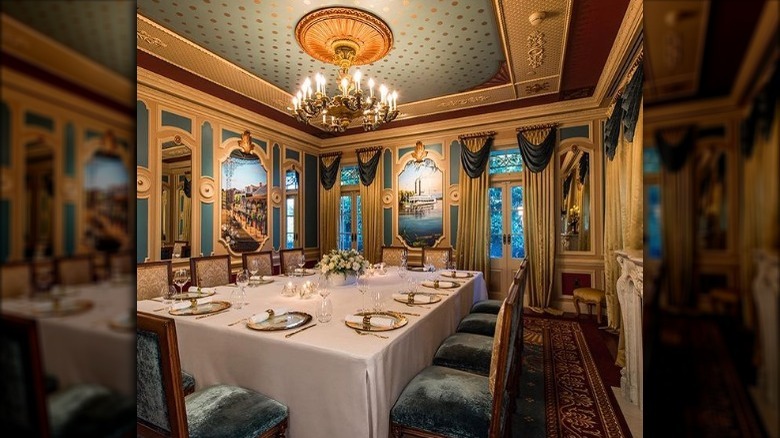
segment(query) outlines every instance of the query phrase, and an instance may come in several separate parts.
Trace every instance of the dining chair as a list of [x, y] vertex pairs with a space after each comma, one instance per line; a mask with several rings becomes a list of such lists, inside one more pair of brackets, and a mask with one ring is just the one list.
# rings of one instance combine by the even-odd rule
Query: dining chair
[[138, 264], [136, 268], [137, 276], [136, 288], [138, 301], [152, 299], [161, 296], [161, 292], [164, 287], [172, 285], [172, 266], [171, 261], [167, 260], [166, 261], [148, 262]]
[[259, 268], [257, 275], [263, 276], [267, 275], [269, 276], [273, 275], [273, 255], [272, 251], [261, 251], [263, 252], [245, 253], [242, 254], [242, 266], [244, 270], [250, 270], [252, 262], [256, 260], [259, 264]]
[[211, 287], [230, 284], [231, 273], [230, 264], [230, 255], [219, 255], [215, 256], [207, 256], [190, 258], [190, 264], [191, 284], [194, 286], [207, 287]]
[[134, 254], [128, 251], [109, 253], [108, 257], [109, 275], [126, 275], [131, 274], [134, 264], [133, 260]]
[[[456, 332], [479, 334], [487, 336], [493, 336], [496, 328], [497, 316], [491, 313], [472, 312], [462, 319], [457, 327]], [[521, 281], [525, 282], [526, 265], [521, 262], [521, 267], [515, 272], [511, 288], [515, 288], [515, 283]]]
[[297, 268], [299, 258], [304, 256], [303, 248], [294, 248], [290, 249], [283, 249], [279, 251], [280, 259], [280, 264], [281, 274], [286, 274], [289, 267]]
[[171, 254], [179, 254], [179, 258], [185, 258], [190, 256], [190, 250], [189, 241], [174, 241], [173, 249]]
[[137, 435], [143, 437], [232, 437], [239, 438], [262, 437], [284, 437], [288, 426], [288, 407], [259, 393], [240, 387], [219, 384], [205, 388], [185, 396], [175, 376], [180, 372], [180, 363], [175, 322], [172, 318], [137, 312]]
[[32, 287], [37, 291], [44, 291], [51, 287], [56, 282], [56, 271], [54, 262], [50, 259], [45, 259], [41, 260], [35, 260], [31, 262], [32, 276]]
[[436, 269], [443, 269], [447, 268], [447, 263], [452, 260], [452, 247], [422, 247], [422, 262], [424, 266], [427, 262], [428, 256], [432, 256], [432, 262]]
[[0, 265], [0, 291], [2, 298], [12, 298], [26, 296], [33, 291], [32, 282], [32, 266], [26, 262], [10, 262]]
[[[470, 313], [480, 313], [497, 314], [504, 300], [498, 299], [488, 299], [479, 301], [472, 306]], [[527, 258], [524, 258], [521, 262], [519, 269], [515, 275], [516, 278], [520, 270], [527, 270]]]
[[92, 255], [79, 255], [77, 256], [69, 256], [56, 259], [56, 272], [57, 282], [61, 285], [75, 285], [92, 283], [95, 279], [95, 263]]
[[499, 333], [495, 340], [491, 361], [492, 366], [489, 375], [485, 376], [443, 366], [431, 365], [415, 376], [406, 386], [392, 408], [390, 413], [391, 433], [393, 437], [411, 436], [427, 438], [436, 437], [447, 437], [476, 438], [493, 437], [509, 438], [513, 407], [508, 383], [519, 364], [516, 359], [511, 337], [512, 330], [517, 321], [514, 314], [515, 304], [511, 299], [518, 297], [515, 293], [512, 297], [508, 297], [503, 309]]
[[381, 261], [390, 266], [401, 266], [401, 259], [408, 257], [408, 252], [405, 247], [391, 246], [382, 246], [381, 251]]
[[38, 333], [37, 323], [34, 319], [13, 315], [3, 314], [0, 318], [0, 363], [2, 367], [0, 374], [0, 400], [4, 400], [2, 417], [4, 436], [66, 437], [89, 436], [128, 436], [134, 429], [132, 414], [136, 409], [134, 400], [130, 397], [119, 394], [103, 386], [88, 383], [71, 385], [64, 389], [47, 393]]

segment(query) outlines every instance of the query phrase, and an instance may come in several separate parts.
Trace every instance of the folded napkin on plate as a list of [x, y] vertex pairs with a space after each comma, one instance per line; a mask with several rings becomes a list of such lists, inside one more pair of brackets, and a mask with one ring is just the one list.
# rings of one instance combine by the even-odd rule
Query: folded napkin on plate
[[[179, 302], [172, 305], [172, 309], [175, 310], [180, 310], [185, 309], [191, 306], [191, 302], [188, 300], [184, 300], [186, 301]], [[196, 299], [197, 305], [202, 305], [211, 302], [211, 297], [206, 297], [204, 298]]]
[[[258, 313], [249, 318], [252, 323], [260, 323], [268, 319], [270, 316], [268, 311], [265, 311]], [[279, 307], [281, 308], [273, 308], [269, 310], [272, 310], [275, 316], [283, 315], [287, 313], [288, 309]]]
[[[450, 288], [454, 286], [455, 284], [451, 282], [447, 281], [438, 281], [438, 287], [441, 288]], [[423, 286], [435, 288], [435, 282], [430, 280], [426, 280], [422, 282]]]
[[447, 275], [454, 278], [467, 278], [471, 275], [467, 272], [455, 271], [449, 271], [445, 274]]
[[260, 278], [264, 281], [272, 281], [273, 279], [273, 277], [271, 276], [265, 276], [265, 275]]
[[[381, 327], [393, 327], [395, 322], [392, 318], [388, 318], [379, 316], [370, 316], [370, 324], [374, 326]], [[349, 315], [344, 319], [348, 322], [362, 325], [363, 321], [363, 316], [357, 315]]]
[[[201, 287], [200, 289], [200, 293], [206, 293], [215, 292], [216, 294], [216, 287]], [[197, 286], [191, 286], [187, 291], [191, 293], [195, 293], [199, 292]]]
[[[412, 303], [418, 303], [416, 304], [426, 303], [430, 303], [432, 298], [430, 295], [415, 294]], [[393, 296], [394, 299], [399, 301], [408, 302], [408, 294], [395, 293]]]

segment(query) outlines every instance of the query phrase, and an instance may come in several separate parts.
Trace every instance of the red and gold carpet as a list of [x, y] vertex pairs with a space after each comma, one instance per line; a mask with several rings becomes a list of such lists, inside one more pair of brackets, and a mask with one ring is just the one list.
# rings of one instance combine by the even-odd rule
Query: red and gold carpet
[[[513, 436], [554, 437], [629, 437], [630, 433], [611, 391], [600, 373], [580, 323], [564, 319], [535, 317], [526, 315], [524, 325], [524, 361], [513, 431]], [[605, 348], [599, 355], [608, 354]], [[598, 358], [599, 363], [604, 362], [605, 358]]]

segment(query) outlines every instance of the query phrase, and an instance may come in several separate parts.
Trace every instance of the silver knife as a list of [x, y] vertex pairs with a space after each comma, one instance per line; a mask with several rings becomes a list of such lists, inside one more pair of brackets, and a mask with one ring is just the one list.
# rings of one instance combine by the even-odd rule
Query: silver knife
[[216, 315], [229, 311], [231, 309], [225, 309], [223, 310], [209, 314], [197, 316], [196, 317], [195, 319], [200, 319]]
[[317, 325], [316, 323], [311, 325], [300, 329], [285, 335], [285, 338], [288, 338], [296, 334], [306, 330], [313, 327]]

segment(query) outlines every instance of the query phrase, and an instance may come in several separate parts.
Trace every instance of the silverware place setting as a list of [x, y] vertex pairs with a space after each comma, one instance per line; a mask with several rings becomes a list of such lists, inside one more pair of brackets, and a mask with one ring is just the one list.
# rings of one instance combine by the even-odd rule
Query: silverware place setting
[[360, 335], [367, 336], [369, 335], [384, 339], [389, 339], [389, 337], [375, 333], [364, 331], [362, 331], [358, 329], [353, 329], [356, 333]]
[[209, 314], [197, 316], [196, 317], [195, 319], [200, 319], [209, 317], [223, 313], [224, 313], [230, 310], [229, 309], [225, 309], [223, 310]]
[[317, 326], [317, 323], [304, 327], [295, 331], [285, 335], [285, 338], [288, 338], [294, 335], [309, 329], [310, 328]]

